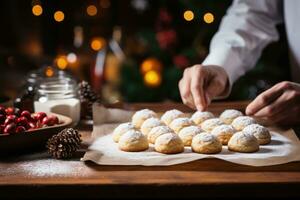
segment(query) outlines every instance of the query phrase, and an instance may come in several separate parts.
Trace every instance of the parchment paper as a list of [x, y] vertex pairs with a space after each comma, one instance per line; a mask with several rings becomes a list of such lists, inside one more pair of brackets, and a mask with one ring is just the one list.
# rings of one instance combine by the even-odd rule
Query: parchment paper
[[[185, 147], [185, 151], [183, 153], [171, 155], [167, 155], [155, 152], [152, 145], [147, 151], [139, 152], [124, 152], [119, 150], [117, 143], [114, 143], [112, 139], [112, 132], [119, 123], [130, 121], [130, 118], [133, 113], [128, 111], [117, 109], [105, 109], [107, 108], [97, 106], [94, 110], [94, 127], [92, 137], [95, 139], [91, 146], [82, 159], [83, 162], [89, 160], [101, 165], [132, 165], [155, 166], [164, 166], [184, 163], [205, 158], [216, 158], [239, 164], [254, 166], [265, 166], [282, 164], [294, 161], [300, 161], [300, 142], [292, 129], [286, 130], [282, 130], [272, 127], [267, 127], [271, 130], [272, 138], [272, 142], [267, 145], [261, 145], [259, 151], [255, 153], [240, 153], [228, 151], [227, 146], [223, 146], [222, 153], [211, 155], [193, 153], [190, 147]], [[106, 117], [101, 116], [105, 113]]]

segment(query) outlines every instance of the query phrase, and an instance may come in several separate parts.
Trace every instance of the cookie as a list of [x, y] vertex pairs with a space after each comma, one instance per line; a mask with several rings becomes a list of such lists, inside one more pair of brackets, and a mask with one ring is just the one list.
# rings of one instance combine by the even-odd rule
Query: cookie
[[172, 110], [170, 110], [164, 113], [161, 117], [161, 121], [165, 123], [165, 124], [169, 126], [170, 124], [174, 119], [184, 117], [184, 113], [178, 110], [174, 109]]
[[154, 111], [147, 109], [142, 109], [144, 110], [137, 111], [132, 117], [132, 124], [138, 129], [139, 129], [145, 120], [152, 117], [157, 117], [157, 115]]
[[126, 122], [128, 123], [123, 123], [116, 127], [113, 132], [113, 138], [114, 142], [117, 142], [115, 143], [119, 142], [119, 138], [126, 132], [130, 130], [134, 130], [135, 128], [131, 122]]
[[226, 124], [231, 124], [234, 119], [238, 117], [243, 116], [243, 113], [237, 110], [232, 109], [228, 109], [224, 111], [224, 113], [223, 111], [219, 117], [222, 122]]
[[235, 132], [235, 130], [231, 125], [223, 124], [225, 125], [221, 125], [214, 128], [211, 133], [212, 134], [216, 137], [217, 137], [220, 142], [224, 145], [227, 145], [229, 140]]
[[168, 154], [173, 154], [180, 153], [184, 151], [184, 145], [182, 141], [177, 134], [171, 133], [167, 133], [160, 136], [156, 139], [155, 144], [154, 146], [156, 151], [161, 153]]
[[159, 126], [152, 128], [150, 132], [148, 134], [148, 139], [149, 143], [150, 143], [154, 144], [157, 138], [158, 137], [163, 134], [169, 133], [173, 133], [173, 130], [168, 127], [164, 125], [163, 126]]
[[200, 125], [203, 122], [208, 119], [214, 118], [214, 114], [213, 114], [210, 112], [204, 112], [199, 111], [195, 112], [192, 116], [191, 119], [196, 125]]
[[260, 145], [264, 145], [270, 143], [271, 141], [271, 135], [268, 129], [265, 127], [258, 124], [253, 124], [246, 126], [243, 130], [243, 131], [254, 135], [258, 141]]
[[141, 132], [145, 135], [147, 135], [150, 131], [153, 128], [157, 126], [163, 125], [163, 123], [157, 118], [153, 118], [151, 117], [144, 121], [141, 127]]
[[213, 135], [209, 133], [205, 132], [203, 132], [197, 135], [193, 138], [191, 146], [193, 151], [197, 153], [208, 154], [214, 154], [218, 153], [222, 151], [222, 145], [220, 141]]
[[191, 146], [192, 141], [193, 137], [202, 132], [203, 132], [201, 128], [197, 126], [187, 126], [189, 127], [185, 127], [179, 131], [178, 135], [181, 139], [182, 140], [184, 145], [187, 146]]
[[192, 121], [188, 118], [176, 118], [178, 119], [174, 119], [169, 126], [175, 133], [179, 133], [180, 130], [185, 127], [193, 125]]
[[259, 150], [259, 143], [257, 139], [251, 134], [246, 132], [241, 131], [234, 134], [230, 139], [228, 143], [228, 149], [232, 151], [238, 152], [247, 153], [255, 152]]
[[201, 127], [204, 131], [209, 132], [211, 132], [214, 128], [223, 124], [225, 124], [218, 118], [213, 118], [206, 120], [202, 123], [201, 122]]
[[256, 122], [252, 117], [246, 116], [242, 116], [235, 118], [232, 123], [231, 125], [238, 131], [242, 131], [245, 127], [251, 124], [255, 124]]
[[145, 135], [140, 132], [141, 131], [133, 130], [129, 130], [120, 137], [119, 142], [119, 149], [123, 151], [133, 152], [137, 152], [147, 150], [149, 147], [148, 141]]

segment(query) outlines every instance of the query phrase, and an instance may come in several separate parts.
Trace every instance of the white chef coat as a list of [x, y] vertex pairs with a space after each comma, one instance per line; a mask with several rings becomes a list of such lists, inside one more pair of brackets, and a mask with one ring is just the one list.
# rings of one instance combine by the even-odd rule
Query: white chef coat
[[279, 36], [276, 27], [277, 24], [283, 22], [285, 23], [290, 52], [290, 56], [292, 67], [292, 77], [295, 82], [300, 82], [300, 0], [235, 0], [228, 10], [226, 15], [223, 18], [218, 31], [214, 36], [210, 44], [210, 52], [202, 64], [205, 65], [217, 65], [223, 67], [228, 74], [230, 83], [234, 83], [239, 77], [243, 75], [249, 70], [254, 67], [263, 50], [270, 42], [278, 40]]

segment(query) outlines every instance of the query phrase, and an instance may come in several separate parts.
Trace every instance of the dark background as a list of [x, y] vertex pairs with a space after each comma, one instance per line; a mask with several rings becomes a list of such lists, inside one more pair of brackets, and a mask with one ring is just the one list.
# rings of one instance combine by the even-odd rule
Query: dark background
[[[79, 63], [75, 68], [69, 67], [65, 70], [74, 75], [77, 79], [90, 81], [93, 76], [91, 69], [95, 60], [96, 52], [90, 48], [90, 41], [95, 37], [100, 37], [107, 40], [112, 37], [112, 31], [117, 26], [121, 27], [122, 33], [122, 41], [121, 46], [126, 55], [126, 61], [121, 65], [124, 69], [119, 77], [121, 83], [117, 88], [122, 101], [161, 101], [168, 100], [180, 101], [177, 85], [179, 79], [185, 66], [178, 67], [174, 61], [175, 56], [182, 55], [188, 57], [188, 66], [202, 62], [207, 54], [210, 40], [218, 28], [220, 21], [232, 1], [194, 0], [177, 1], [167, 0], [121, 0], [80, 0], [76, 1], [66, 0], [43, 0], [39, 1], [21, 0], [7, 0], [0, 2], [0, 94], [14, 98], [24, 87], [26, 74], [45, 65], [52, 65], [57, 56], [71, 52], [76, 53]], [[268, 46], [255, 68], [235, 84], [229, 100], [237, 100], [252, 99], [263, 90], [280, 81], [289, 79], [288, 54], [283, 24], [279, 28], [281, 37], [280, 41]], [[142, 77], [139, 73], [139, 66], [147, 57], [155, 57], [161, 62], [163, 67], [162, 76], [163, 80], [160, 86], [149, 88], [143, 84]], [[157, 33], [165, 31], [171, 30], [177, 34], [172, 47], [164, 49], [160, 46], [162, 41], [157, 41]], [[83, 29], [83, 44], [79, 47], [75, 47], [73, 43], [74, 39], [74, 29], [77, 25]], [[204, 23], [202, 17], [205, 12], [210, 12], [214, 14], [215, 19], [213, 23], [209, 24]], [[59, 23], [53, 19], [53, 13], [57, 10], [62, 10], [65, 15], [64, 21]], [[185, 10], [192, 10], [195, 14], [194, 20], [190, 22], [185, 21], [182, 16]], [[43, 6], [43, 12], [41, 16], [33, 16], [31, 7], [37, 4]], [[88, 5], [94, 5], [99, 9], [96, 16], [87, 16], [86, 9]], [[166, 23], [160, 13], [166, 13], [171, 17], [171, 21]], [[136, 74], [135, 78], [131, 75]]]

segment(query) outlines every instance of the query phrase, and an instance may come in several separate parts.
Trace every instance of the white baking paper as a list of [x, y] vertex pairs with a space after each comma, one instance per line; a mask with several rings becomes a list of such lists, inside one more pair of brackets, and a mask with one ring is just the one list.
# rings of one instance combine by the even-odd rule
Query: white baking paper
[[[199, 154], [192, 152], [190, 147], [185, 147], [185, 151], [183, 153], [171, 155], [167, 155], [155, 152], [152, 144], [147, 151], [139, 152], [124, 152], [118, 149], [118, 144], [113, 141], [112, 136], [112, 132], [119, 123], [109, 123], [102, 117], [94, 119], [94, 127], [92, 135], [94, 141], [82, 159], [82, 161], [92, 161], [101, 165], [132, 165], [155, 166], [166, 166], [189, 162], [206, 158], [216, 158], [239, 164], [254, 166], [266, 166], [282, 164], [295, 161], [300, 161], [300, 142], [292, 129], [286, 130], [282, 130], [277, 128], [269, 127], [272, 135], [272, 142], [267, 145], [261, 145], [259, 151], [254, 153], [240, 153], [229, 151], [224, 145], [221, 153], [211, 155]], [[105, 114], [110, 113], [110, 116], [118, 116], [120, 123], [122, 122], [129, 121], [132, 113], [117, 109], [106, 109]], [[109, 121], [116, 121], [109, 118], [105, 118]], [[96, 108], [103, 110], [104, 108]], [[123, 113], [121, 115], [117, 113]]]

